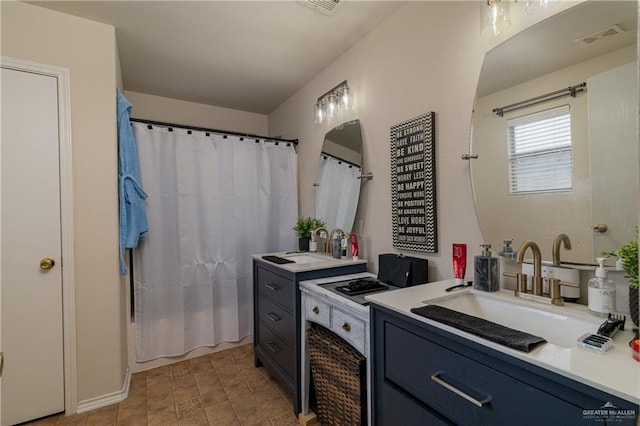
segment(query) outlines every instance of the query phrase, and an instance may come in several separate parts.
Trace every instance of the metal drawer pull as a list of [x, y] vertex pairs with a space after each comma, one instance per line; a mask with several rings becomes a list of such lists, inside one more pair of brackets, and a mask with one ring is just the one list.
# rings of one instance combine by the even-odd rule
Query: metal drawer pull
[[265, 284], [264, 286], [269, 289], [275, 291], [279, 290], [280, 288], [280, 287], [272, 283], [268, 284]]
[[350, 332], [350, 324], [345, 322], [342, 326], [342, 329], [348, 332]]
[[319, 310], [318, 306], [315, 306], [312, 310], [313, 313], [318, 314], [319, 314], [320, 310]]
[[275, 354], [276, 353], [280, 352], [280, 348], [273, 342], [269, 342], [265, 344], [271, 352]]
[[266, 315], [272, 322], [276, 322], [281, 320], [281, 318], [279, 316], [274, 313], [265, 313], [265, 317]]
[[431, 379], [438, 384], [442, 386], [452, 392], [458, 395], [477, 406], [481, 408], [487, 406], [489, 402], [489, 399], [487, 399], [480, 401], [476, 399], [464, 392], [448, 383], [439, 377], [439, 373], [431, 375]]

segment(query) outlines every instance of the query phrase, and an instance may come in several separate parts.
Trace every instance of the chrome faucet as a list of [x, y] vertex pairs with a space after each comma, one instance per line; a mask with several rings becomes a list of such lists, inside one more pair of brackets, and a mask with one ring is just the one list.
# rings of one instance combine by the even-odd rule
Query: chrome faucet
[[[527, 249], [530, 248], [533, 254], [534, 262], [534, 273], [532, 279], [532, 286], [533, 294], [541, 297], [543, 289], [541, 269], [542, 260], [541, 257], [541, 252], [539, 246], [534, 241], [528, 240], [522, 243], [519, 248], [516, 255], [516, 262], [521, 263], [524, 261], [524, 255]], [[519, 284], [517, 292], [526, 292], [526, 285], [523, 290]], [[526, 283], [526, 275], [522, 274], [524, 277], [524, 283]]]
[[560, 266], [561, 263], [560, 258], [560, 246], [563, 242], [565, 250], [571, 250], [571, 242], [568, 236], [563, 233], [559, 233], [555, 238], [553, 242], [552, 254], [553, 262], [553, 266]]
[[345, 233], [342, 229], [338, 228], [334, 228], [329, 234], [328, 238], [326, 242], [326, 246], [328, 247], [327, 253], [333, 255], [333, 248], [332, 244], [333, 238], [336, 233], [339, 233], [341, 237], [345, 235]]

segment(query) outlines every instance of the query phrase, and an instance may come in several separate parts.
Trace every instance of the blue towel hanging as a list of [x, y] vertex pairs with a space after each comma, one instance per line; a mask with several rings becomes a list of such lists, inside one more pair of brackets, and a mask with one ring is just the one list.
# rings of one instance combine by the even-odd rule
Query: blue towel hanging
[[117, 93], [117, 111], [118, 145], [119, 212], [120, 272], [123, 276], [127, 274], [125, 259], [125, 249], [137, 247], [139, 240], [148, 230], [148, 226], [145, 202], [147, 195], [141, 186], [137, 150], [132, 127], [130, 121], [131, 105], [118, 88]]

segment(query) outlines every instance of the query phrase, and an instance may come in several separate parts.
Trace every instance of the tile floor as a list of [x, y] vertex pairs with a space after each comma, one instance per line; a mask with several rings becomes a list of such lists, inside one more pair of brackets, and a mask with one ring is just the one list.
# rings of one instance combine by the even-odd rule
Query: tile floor
[[264, 368], [254, 368], [253, 363], [253, 345], [249, 344], [155, 369], [133, 374], [128, 398], [123, 402], [85, 413], [71, 416], [51, 416], [28, 425], [84, 425], [89, 426], [132, 425], [262, 425], [267, 426], [296, 425], [297, 421], [294, 415], [291, 400]]

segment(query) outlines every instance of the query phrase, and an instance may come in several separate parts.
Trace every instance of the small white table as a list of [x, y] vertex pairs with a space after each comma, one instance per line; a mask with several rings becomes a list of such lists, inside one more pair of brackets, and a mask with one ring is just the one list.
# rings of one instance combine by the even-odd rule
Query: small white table
[[369, 307], [357, 303], [323, 288], [320, 284], [365, 278], [377, 278], [373, 273], [359, 273], [304, 281], [299, 282], [301, 294], [301, 384], [301, 415], [306, 416], [309, 412], [310, 366], [306, 330], [311, 327], [310, 322], [314, 322], [323, 326], [347, 341], [359, 352], [367, 358], [367, 413], [368, 423], [371, 424], [371, 366], [369, 360], [370, 332]]

